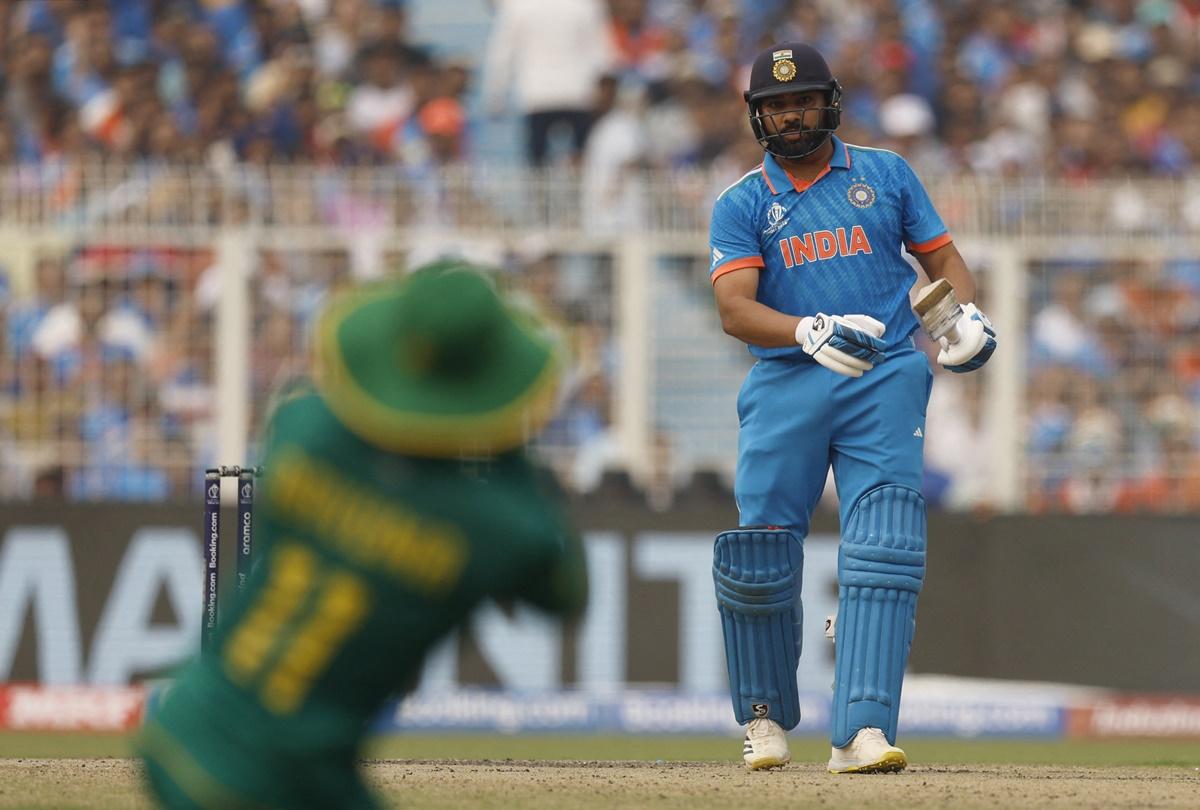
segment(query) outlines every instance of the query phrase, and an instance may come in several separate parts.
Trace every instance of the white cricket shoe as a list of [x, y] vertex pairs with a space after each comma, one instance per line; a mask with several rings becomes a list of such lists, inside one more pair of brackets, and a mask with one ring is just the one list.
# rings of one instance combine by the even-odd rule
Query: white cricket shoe
[[845, 747], [833, 747], [828, 769], [830, 773], [887, 773], [898, 772], [907, 768], [907, 759], [903, 750], [889, 744], [883, 732], [877, 728], [862, 728]]
[[779, 724], [769, 718], [757, 718], [749, 721], [744, 741], [743, 758], [748, 768], [754, 770], [783, 766], [790, 761], [790, 755], [784, 731]]

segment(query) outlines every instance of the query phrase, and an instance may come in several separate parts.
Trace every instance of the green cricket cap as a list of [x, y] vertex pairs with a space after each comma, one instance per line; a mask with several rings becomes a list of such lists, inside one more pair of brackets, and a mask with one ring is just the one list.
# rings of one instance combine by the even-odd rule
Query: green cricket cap
[[547, 325], [500, 294], [491, 280], [477, 268], [464, 263], [448, 261], [428, 265], [403, 278], [357, 288], [332, 301], [319, 319], [315, 336], [317, 388], [339, 421], [371, 444], [402, 454], [431, 457], [497, 454], [528, 442], [555, 411], [560, 364], [558, 345]]

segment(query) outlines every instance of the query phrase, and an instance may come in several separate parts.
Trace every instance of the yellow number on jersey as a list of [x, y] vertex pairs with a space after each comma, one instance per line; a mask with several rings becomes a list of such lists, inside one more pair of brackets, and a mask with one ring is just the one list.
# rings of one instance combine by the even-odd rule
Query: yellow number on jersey
[[317, 555], [297, 545], [281, 545], [274, 553], [267, 581], [258, 601], [250, 610], [230, 638], [225, 649], [226, 670], [234, 680], [245, 685], [259, 680], [261, 701], [269, 710], [281, 714], [293, 711], [298, 707], [339, 646], [365, 617], [369, 606], [369, 589], [359, 578], [344, 571], [318, 572]]

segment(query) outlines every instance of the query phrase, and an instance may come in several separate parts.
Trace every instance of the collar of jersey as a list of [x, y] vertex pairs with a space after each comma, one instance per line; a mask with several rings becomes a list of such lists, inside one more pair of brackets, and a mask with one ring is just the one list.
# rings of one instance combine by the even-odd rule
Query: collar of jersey
[[765, 154], [762, 167], [763, 176], [769, 189], [774, 196], [790, 189], [800, 193], [811, 187], [833, 168], [844, 169], [850, 169], [851, 160], [848, 148], [836, 135], [831, 135], [834, 148], [832, 156], [829, 163], [816, 178], [807, 184], [796, 180], [781, 166], [771, 154]]

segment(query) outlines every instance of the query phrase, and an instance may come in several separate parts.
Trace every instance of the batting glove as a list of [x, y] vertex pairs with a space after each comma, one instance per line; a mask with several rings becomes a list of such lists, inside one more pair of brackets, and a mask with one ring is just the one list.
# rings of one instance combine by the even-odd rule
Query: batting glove
[[955, 373], [964, 373], [976, 370], [984, 365], [993, 354], [997, 346], [996, 332], [989, 319], [972, 303], [963, 305], [963, 315], [958, 321], [956, 325], [959, 336], [959, 341], [951, 345], [945, 337], [938, 339], [942, 347], [937, 359], [939, 363], [948, 370]]
[[885, 344], [880, 340], [886, 328], [884, 324], [869, 316], [860, 314], [833, 316], [819, 313], [815, 316], [802, 318], [796, 329], [796, 339], [804, 351], [825, 367], [839, 374], [851, 377], [860, 377], [864, 372], [872, 369], [875, 363], [883, 360]]

